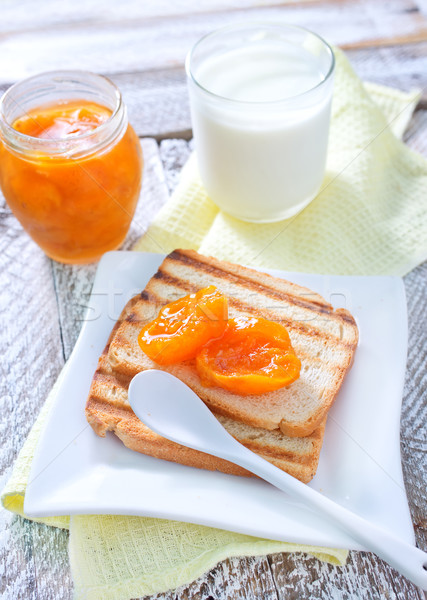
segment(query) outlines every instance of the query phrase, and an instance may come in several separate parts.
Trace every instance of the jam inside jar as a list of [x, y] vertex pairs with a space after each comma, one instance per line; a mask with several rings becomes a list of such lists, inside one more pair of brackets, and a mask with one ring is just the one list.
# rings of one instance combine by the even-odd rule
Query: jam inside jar
[[63, 263], [87, 263], [97, 260], [104, 252], [118, 248], [125, 238], [134, 214], [140, 191], [143, 161], [139, 139], [128, 122], [126, 109], [119, 91], [113, 83], [102, 76], [80, 71], [64, 71], [40, 74], [14, 85], [5, 93], [0, 103], [0, 184], [7, 203], [26, 231], [48, 256]]

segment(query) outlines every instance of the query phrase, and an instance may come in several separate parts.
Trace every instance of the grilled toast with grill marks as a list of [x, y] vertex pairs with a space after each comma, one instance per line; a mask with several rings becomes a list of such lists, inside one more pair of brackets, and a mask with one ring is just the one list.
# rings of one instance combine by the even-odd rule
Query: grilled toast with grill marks
[[[272, 431], [279, 430], [286, 436], [293, 437], [311, 436], [316, 429], [321, 428], [342, 384], [346, 373], [351, 366], [358, 339], [358, 330], [354, 319], [346, 309], [335, 309], [318, 294], [306, 288], [254, 270], [200, 255], [190, 250], [176, 250], [166, 257], [156, 274], [151, 279], [142, 293], [131, 300], [126, 310], [126, 315], [116, 329], [108, 349], [108, 360], [116, 375], [130, 378], [144, 369], [161, 368], [180, 378], [196, 392], [214, 413], [248, 426]], [[156, 317], [161, 306], [209, 285], [214, 285], [229, 298], [229, 316], [256, 315], [284, 324], [288, 330], [295, 351], [302, 363], [300, 378], [287, 387], [261, 395], [241, 396], [216, 387], [206, 387], [201, 384], [193, 361], [161, 367], [148, 358], [140, 349], [137, 339], [141, 327]]]
[[[170, 441], [153, 432], [140, 421], [133, 412], [128, 402], [127, 391], [131, 378], [114, 372], [108, 360], [108, 346], [99, 360], [98, 367], [95, 373], [86, 407], [86, 418], [97, 434], [104, 437], [107, 431], [113, 431], [125, 445], [131, 449], [151, 456], [186, 465], [211, 470], [216, 470], [235, 475], [252, 475], [242, 468], [224, 460], [193, 450]], [[223, 426], [241, 443], [279, 468], [306, 483], [312, 479], [316, 471], [323, 439], [325, 422], [306, 438], [291, 438], [282, 434], [279, 430], [268, 431], [239, 423], [228, 418], [217, 415]]]

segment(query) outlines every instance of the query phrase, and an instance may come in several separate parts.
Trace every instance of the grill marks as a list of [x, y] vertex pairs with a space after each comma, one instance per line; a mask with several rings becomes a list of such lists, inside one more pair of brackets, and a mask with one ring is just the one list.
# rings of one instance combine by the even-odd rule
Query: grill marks
[[[300, 307], [314, 312], [314, 317], [310, 324], [304, 321], [284, 316], [278, 320], [277, 315], [277, 309], [273, 309], [255, 307], [239, 298], [228, 296], [229, 305], [239, 313], [245, 313], [280, 322], [285, 326], [304, 336], [320, 338], [338, 343], [344, 347], [350, 347], [354, 344], [343, 339], [343, 330], [342, 323], [343, 319], [347, 324], [355, 325], [354, 319], [344, 311], [336, 311], [320, 308], [317, 302], [311, 303], [304, 301], [299, 301], [297, 297], [287, 294], [273, 293], [270, 288], [256, 284], [256, 291], [264, 296], [267, 304], [269, 299], [285, 301], [288, 305]], [[161, 295], [161, 284], [178, 289], [182, 292], [181, 296], [197, 292], [201, 287], [167, 272], [162, 266], [152, 279], [155, 281], [148, 283], [148, 296], [159, 308], [172, 300]], [[318, 328], [314, 322], [320, 315], [328, 315], [328, 320], [334, 318], [337, 323], [337, 336]], [[251, 281], [246, 287], [242, 279], [232, 275], [233, 284], [254, 293], [254, 285]], [[211, 269], [206, 269], [204, 273], [209, 273]], [[160, 285], [158, 289], [156, 285], [157, 281]], [[218, 270], [214, 273], [218, 276]], [[131, 323], [133, 319], [128, 319]], [[200, 272], [200, 264], [198, 269]]]
[[[270, 287], [257, 281], [256, 272], [253, 272], [253, 277], [239, 273], [239, 276], [232, 272], [234, 265], [224, 262], [219, 263], [211, 257], [209, 260], [215, 263], [215, 265], [203, 261], [203, 256], [199, 254], [197, 260], [191, 256], [188, 252], [181, 250], [176, 250], [167, 257], [171, 262], [175, 261], [200, 270], [202, 268], [206, 273], [228, 279], [234, 283], [241, 285], [247, 284], [247, 287], [252, 290], [255, 288], [262, 293], [266, 295], [280, 300], [284, 300], [301, 307], [324, 314], [332, 315], [334, 311], [332, 306], [324, 301], [319, 295], [312, 296], [319, 299], [307, 301], [293, 294], [278, 291], [275, 287]], [[161, 278], [160, 269], [157, 275]], [[224, 267], [229, 264], [229, 268]], [[264, 274], [264, 278], [269, 277]]]
[[[229, 304], [236, 312], [262, 316], [268, 319], [278, 321], [302, 336], [308, 336], [312, 339], [320, 338], [338, 345], [345, 349], [352, 348], [354, 344], [354, 339], [344, 340], [344, 329], [350, 326], [357, 330], [354, 318], [345, 310], [341, 309], [335, 310], [323, 298], [307, 289], [307, 293], [311, 296], [310, 300], [305, 300], [299, 295], [304, 288], [290, 283], [286, 285], [293, 293], [277, 290], [277, 279], [272, 277], [271, 287], [265, 284], [264, 280], [269, 280], [270, 276], [262, 274], [263, 284], [258, 281], [259, 274], [255, 271], [245, 269], [236, 273], [236, 266], [210, 258], [205, 261], [203, 256], [192, 257], [192, 251], [175, 250], [168, 256], [166, 265], [162, 265], [144, 290], [137, 299], [149, 302], [156, 306], [153, 319], [163, 305], [187, 294], [194, 293], [204, 286], [192, 283], [186, 278], [179, 277], [176, 273], [183, 266], [189, 268], [196, 274], [198, 273], [205, 277], [219, 278], [226, 283], [236, 287], [245, 294], [254, 293], [264, 297], [267, 307], [255, 307], [241, 299], [228, 294]], [[283, 301], [287, 307], [298, 308], [314, 316], [309, 322], [285, 316], [277, 318], [277, 306], [268, 309], [269, 298], [272, 302]], [[330, 322], [336, 322], [337, 334], [333, 335], [319, 327], [323, 315]], [[162, 284], [175, 288], [177, 292], [173, 298], [165, 298], [161, 291]], [[132, 323], [140, 323], [136, 315], [132, 311], [127, 320]]]
[[[320, 368], [323, 363], [322, 350], [331, 338], [328, 334], [324, 334], [316, 332], [312, 333], [302, 324], [297, 324], [291, 320], [283, 319], [280, 322], [290, 329], [292, 328], [291, 335], [294, 339], [293, 344], [301, 361], [306, 364], [309, 362], [313, 365], [318, 364]], [[135, 338], [136, 338], [141, 328], [153, 319], [157, 315], [160, 308], [168, 302], [164, 298], [152, 292], [150, 296], [154, 305], [148, 302], [140, 305], [140, 311], [129, 314], [126, 321], [132, 326]], [[264, 317], [271, 320], [271, 314], [267, 311], [260, 311], [237, 301], [231, 301], [230, 305], [240, 313], [246, 313]], [[320, 346], [316, 356], [304, 347], [304, 338], [312, 340], [317, 337]], [[124, 345], [129, 342], [119, 331], [117, 339]], [[302, 340], [296, 339], [297, 336], [301, 336]], [[174, 283], [171, 277], [169, 283]], [[143, 309], [147, 307], [147, 312]], [[343, 346], [348, 345], [343, 342]]]

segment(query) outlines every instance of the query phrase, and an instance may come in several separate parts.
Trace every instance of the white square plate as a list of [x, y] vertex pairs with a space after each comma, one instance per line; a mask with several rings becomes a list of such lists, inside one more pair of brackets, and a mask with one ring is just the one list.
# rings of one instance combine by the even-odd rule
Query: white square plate
[[[26, 514], [33, 517], [73, 514], [106, 514], [139, 515], [192, 522], [272, 539], [317, 545], [361, 549], [351, 538], [331, 524], [263, 481], [194, 469], [142, 455], [128, 449], [111, 433], [105, 440], [96, 436], [85, 420], [84, 407], [93, 374], [114, 323], [128, 299], [142, 290], [163, 259], [161, 255], [132, 252], [111, 252], [104, 256], [99, 265], [84, 326], [68, 363], [33, 462], [24, 508]], [[360, 340], [353, 366], [329, 415], [318, 471], [310, 486], [410, 543], [415, 543], [401, 469], [399, 435], [400, 411], [406, 361], [407, 339], [406, 302], [402, 280], [394, 277], [347, 277], [284, 273], [279, 271], [268, 271], [319, 292], [334, 305], [348, 308], [356, 318], [360, 332]]]

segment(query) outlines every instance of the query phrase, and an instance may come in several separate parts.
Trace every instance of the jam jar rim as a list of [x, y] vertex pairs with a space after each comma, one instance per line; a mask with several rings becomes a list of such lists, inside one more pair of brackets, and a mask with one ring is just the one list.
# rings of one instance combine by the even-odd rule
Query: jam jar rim
[[[89, 71], [77, 69], [63, 69], [42, 72], [21, 80], [9, 87], [0, 98], [0, 138], [10, 150], [26, 157], [28, 151], [43, 151], [52, 158], [72, 155], [73, 158], [82, 158], [99, 150], [103, 150], [124, 133], [127, 125], [127, 112], [120, 90], [112, 80], [103, 75]], [[81, 79], [89, 77], [107, 84], [114, 96], [114, 107], [108, 119], [88, 132], [69, 136], [65, 138], [58, 137], [40, 138], [23, 133], [15, 129], [5, 113], [5, 102], [20, 88], [43, 78], [50, 78], [53, 82], [54, 78], [68, 78]], [[96, 141], [88, 147], [82, 150], [75, 150], [79, 143], [104, 135], [106, 136], [100, 141]], [[83, 95], [81, 99], [85, 99]]]

